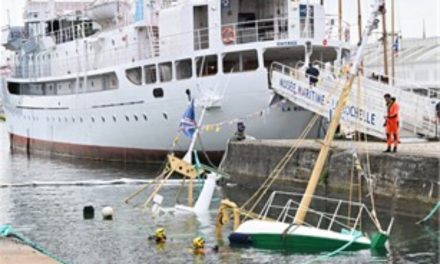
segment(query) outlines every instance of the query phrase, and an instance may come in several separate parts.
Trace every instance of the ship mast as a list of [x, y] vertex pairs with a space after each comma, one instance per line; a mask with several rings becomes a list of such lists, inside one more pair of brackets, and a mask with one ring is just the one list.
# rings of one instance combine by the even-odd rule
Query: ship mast
[[362, 38], [362, 15], [361, 4], [361, 0], [357, 0], [358, 12], [358, 30], [359, 42], [361, 42]]
[[382, 21], [383, 39], [383, 43], [384, 61], [384, 76], [387, 77], [388, 77], [388, 61], [387, 42], [387, 37], [386, 18], [386, 14], [385, 9], [384, 12], [382, 14]]
[[338, 0], [338, 18], [339, 34], [339, 41], [342, 41], [342, 18], [343, 14], [342, 5], [342, 0]]
[[351, 88], [358, 71], [359, 66], [363, 56], [363, 52], [367, 44], [368, 38], [376, 27], [377, 29], [378, 22], [377, 17], [379, 14], [384, 12], [384, 0], [376, 0], [376, 2], [365, 30], [363, 34], [361, 43], [357, 50], [352, 66], [350, 70], [349, 77], [344, 86], [341, 93], [332, 119], [331, 120], [327, 133], [313, 170], [308, 184], [306, 190], [296, 213], [294, 221], [294, 224], [300, 225], [303, 224], [315, 190], [319, 180], [322, 170], [327, 159], [330, 148], [332, 142], [343, 111], [351, 91]]
[[391, 66], [391, 84], [394, 85], [395, 83], [395, 55], [397, 47], [395, 47], [396, 43], [397, 36], [395, 34], [395, 0], [391, 0], [391, 33], [392, 39]]

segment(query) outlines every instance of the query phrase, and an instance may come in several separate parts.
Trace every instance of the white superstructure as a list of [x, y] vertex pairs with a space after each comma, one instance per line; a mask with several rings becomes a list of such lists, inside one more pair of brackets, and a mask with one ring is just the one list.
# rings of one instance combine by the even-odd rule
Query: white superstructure
[[[195, 98], [199, 114], [202, 107], [208, 107], [204, 122], [208, 124], [237, 119], [267, 108], [276, 98], [269, 86], [268, 69], [273, 61], [295, 66], [306, 60], [305, 47], [313, 50], [309, 61], [331, 62], [348, 54], [348, 27], [344, 24], [343, 35], [338, 36], [337, 18], [326, 16], [319, 1], [263, 0], [221, 0], [137, 1], [98, 0], [93, 2], [87, 1], [27, 1], [24, 28], [6, 28], [2, 44], [15, 52], [13, 74], [3, 91], [8, 130], [13, 144], [24, 147], [30, 152], [37, 151], [122, 160], [145, 160], [153, 156], [164, 158], [163, 154], [169, 150], [178, 130], [179, 121], [190, 100]], [[288, 103], [282, 107], [273, 107], [260, 118], [245, 120], [247, 133], [260, 139], [291, 138], [297, 137], [313, 114]], [[202, 133], [203, 149], [210, 152], [222, 151], [228, 139], [236, 129], [232, 121], [230, 126], [224, 127], [216, 133]], [[182, 138], [175, 147], [176, 152], [185, 150], [189, 141]]]

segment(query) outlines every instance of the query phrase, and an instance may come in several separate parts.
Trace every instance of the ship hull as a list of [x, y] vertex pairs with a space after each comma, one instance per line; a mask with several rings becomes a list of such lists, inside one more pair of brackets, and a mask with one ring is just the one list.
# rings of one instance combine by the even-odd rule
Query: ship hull
[[[178, 154], [185, 152], [190, 142], [179, 130], [179, 124], [183, 113], [187, 107], [189, 102], [185, 89], [189, 88], [196, 103], [202, 96], [194, 87], [198, 86], [211, 87], [228, 80], [230, 85], [226, 90], [224, 96], [216, 106], [207, 110], [202, 125], [213, 124], [210, 129], [201, 129], [201, 140], [196, 145], [196, 149], [209, 153], [217, 161], [227, 145], [228, 140], [235, 133], [237, 121], [243, 121], [246, 126], [246, 133], [258, 139], [297, 138], [311, 118], [313, 114], [289, 103], [270, 105], [274, 94], [267, 86], [267, 70], [261, 70], [256, 72], [239, 74], [229, 77], [225, 76], [209, 77], [201, 81], [193, 80], [163, 85], [164, 97], [159, 99], [151, 97], [151, 86], [134, 86], [120, 77], [121, 86], [118, 90], [83, 94], [56, 96], [30, 96], [9, 94], [4, 88], [6, 123], [13, 149], [25, 150], [29, 154], [38, 153], [104, 160], [144, 162], [162, 161], [170, 150]], [[196, 119], [200, 116], [202, 108], [199, 104], [196, 108]], [[317, 137], [317, 128], [309, 136]], [[124, 76], [121, 71], [117, 76]]]
[[280, 250], [294, 252], [304, 252], [308, 253], [315, 252], [329, 252], [337, 250], [352, 251], [367, 249], [371, 248], [371, 243], [369, 239], [361, 235], [356, 236], [348, 232], [347, 234], [306, 226], [290, 225], [286, 223], [273, 221], [251, 220], [244, 223], [235, 231], [229, 236], [230, 243], [237, 245], [245, 245], [263, 249]]

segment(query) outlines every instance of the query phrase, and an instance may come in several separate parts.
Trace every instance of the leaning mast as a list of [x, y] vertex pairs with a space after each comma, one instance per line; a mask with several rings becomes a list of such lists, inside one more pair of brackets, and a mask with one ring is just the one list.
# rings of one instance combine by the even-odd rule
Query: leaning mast
[[303, 224], [313, 196], [329, 153], [331, 143], [332, 143], [334, 136], [345, 106], [348, 100], [355, 77], [356, 78], [365, 47], [366, 47], [368, 39], [372, 32], [377, 26], [379, 22], [377, 18], [378, 15], [385, 12], [384, 0], [377, 0], [367, 26], [363, 34], [362, 40], [358, 48], [350, 70], [349, 77], [343, 88], [336, 107], [335, 112], [331, 121], [324, 141], [313, 170], [305, 192], [297, 211], [294, 220], [294, 224], [301, 225]]

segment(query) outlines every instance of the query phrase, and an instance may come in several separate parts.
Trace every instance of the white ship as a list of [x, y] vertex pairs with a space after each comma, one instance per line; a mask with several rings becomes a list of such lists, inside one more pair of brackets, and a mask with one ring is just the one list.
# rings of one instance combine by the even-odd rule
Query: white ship
[[[5, 28], [2, 45], [15, 53], [12, 65], [12, 75], [2, 91], [8, 130], [12, 147], [25, 148], [29, 153], [42, 152], [112, 160], [141, 161], [163, 159], [172, 146], [183, 113], [192, 98], [198, 102], [197, 112], [201, 113], [201, 107], [207, 107], [204, 123], [211, 124], [240, 118], [267, 108], [277, 98], [269, 86], [269, 68], [274, 61], [293, 66], [303, 65], [305, 61], [333, 62], [349, 54], [349, 26], [344, 22], [326, 14], [320, 1], [264, 0], [221, 0], [127, 1], [119, 0], [75, 1], [27, 1], [24, 14], [25, 24], [23, 28]], [[313, 115], [309, 112], [289, 104], [265, 111], [263, 117], [245, 120], [247, 133], [259, 139], [296, 138]], [[204, 150], [212, 154], [222, 152], [228, 139], [235, 131], [235, 125], [231, 122], [217, 133], [205, 133], [201, 135]], [[186, 150], [190, 141], [182, 138], [174, 148], [177, 152]], [[313, 51], [310, 58], [306, 58], [306, 48]]]

